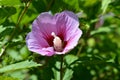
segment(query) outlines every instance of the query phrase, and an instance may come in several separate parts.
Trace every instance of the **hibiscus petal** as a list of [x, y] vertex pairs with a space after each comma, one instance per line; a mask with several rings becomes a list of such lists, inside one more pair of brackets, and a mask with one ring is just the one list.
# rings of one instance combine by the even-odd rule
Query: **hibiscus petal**
[[69, 51], [74, 48], [77, 44], [79, 40], [80, 36], [81, 38], [82, 32], [80, 29], [77, 29], [74, 34], [74, 35], [71, 36], [66, 45], [63, 51], [63, 54]]
[[34, 20], [32, 27], [33, 25], [32, 30], [32, 31], [38, 33], [39, 35], [44, 37], [45, 39], [49, 39], [51, 35], [52, 32], [57, 33], [55, 23], [56, 25], [56, 23], [52, 15], [47, 12], [43, 12], [45, 13], [40, 14], [35, 21]]
[[64, 11], [64, 12], [56, 14], [55, 17], [57, 22], [56, 23], [57, 30], [58, 34], [62, 35], [60, 34], [62, 33], [64, 37], [64, 41], [68, 41], [71, 36], [71, 34], [73, 34], [76, 30], [77, 28], [78, 30], [79, 22], [78, 17], [72, 12], [68, 11]]
[[51, 56], [55, 54], [54, 49], [53, 47], [50, 47], [46, 48], [42, 48], [41, 50], [41, 54], [45, 54], [47, 56]]
[[[34, 32], [30, 32], [27, 36], [26, 38], [26, 42], [29, 50], [33, 52], [40, 53], [38, 54], [50, 56], [54, 54], [54, 51], [52, 47], [47, 47], [49, 46], [47, 42], [44, 38], [41, 37], [41, 38], [36, 37], [33, 33]], [[45, 48], [45, 46], [46, 46], [46, 47]]]

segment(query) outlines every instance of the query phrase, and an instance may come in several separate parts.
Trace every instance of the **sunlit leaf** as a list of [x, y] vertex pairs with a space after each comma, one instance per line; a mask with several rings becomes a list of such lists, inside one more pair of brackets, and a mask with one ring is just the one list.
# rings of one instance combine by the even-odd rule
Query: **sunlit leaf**
[[27, 60], [27, 61], [20, 62], [13, 64], [0, 68], [0, 73], [11, 71], [22, 69], [29, 68], [33, 67], [42, 66], [41, 64], [37, 64], [36, 62], [30, 61]]
[[63, 79], [64, 80], [71, 80], [71, 79], [73, 75], [73, 70], [71, 69], [67, 69], [65, 72]]
[[53, 68], [52, 70], [53, 70], [54, 75], [54, 79], [51, 80], [60, 80], [60, 72]]
[[0, 76], [0, 80], [19, 80], [19, 79], [7, 76]]
[[102, 13], [106, 13], [105, 12], [108, 6], [112, 1], [113, 0], [102, 0], [102, 4], [101, 9], [102, 9]]
[[12, 6], [16, 5], [20, 5], [21, 3], [21, 1], [19, 0], [13, 0], [15, 1], [11, 0], [0, 0], [0, 5]]
[[112, 31], [113, 30], [109, 27], [100, 27], [99, 29], [91, 31], [90, 35], [91, 34], [92, 35], [100, 33], [108, 33]]
[[[60, 80], [60, 71], [59, 71], [54, 68], [52, 68], [54, 75], [54, 79], [52, 80]], [[59, 70], [60, 66], [60, 62], [56, 62], [56, 66]]]
[[73, 55], [69, 55], [65, 56], [66, 63], [70, 65], [72, 63], [78, 59], [78, 57]]
[[83, 5], [87, 6], [91, 6], [95, 4], [98, 0], [85, 0], [85, 4]]
[[0, 48], [0, 57], [1, 57], [4, 51], [4, 49], [2, 48]]

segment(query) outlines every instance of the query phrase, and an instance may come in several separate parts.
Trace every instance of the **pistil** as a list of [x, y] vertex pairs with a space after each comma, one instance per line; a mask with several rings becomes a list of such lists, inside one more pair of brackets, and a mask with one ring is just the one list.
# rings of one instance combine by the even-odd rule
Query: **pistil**
[[50, 34], [54, 37], [53, 42], [54, 49], [58, 52], [61, 52], [63, 49], [63, 44], [61, 39], [53, 32]]

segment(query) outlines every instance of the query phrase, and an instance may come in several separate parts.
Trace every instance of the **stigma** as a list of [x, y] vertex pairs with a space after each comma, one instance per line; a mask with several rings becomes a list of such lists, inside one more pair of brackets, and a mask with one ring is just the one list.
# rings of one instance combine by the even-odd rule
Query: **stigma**
[[63, 49], [63, 44], [61, 38], [60, 40], [60, 36], [59, 38], [53, 31], [51, 34], [54, 38], [53, 41], [53, 45], [54, 49], [58, 52], [61, 52]]

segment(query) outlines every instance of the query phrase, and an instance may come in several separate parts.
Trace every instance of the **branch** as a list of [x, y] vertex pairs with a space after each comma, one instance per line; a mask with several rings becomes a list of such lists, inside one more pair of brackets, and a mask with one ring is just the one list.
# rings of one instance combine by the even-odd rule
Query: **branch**
[[[18, 18], [18, 20], [14, 29], [12, 33], [11, 34], [10, 38], [2, 45], [2, 49], [4, 49], [0, 54], [1, 54], [0, 58], [2, 55], [5, 51], [7, 47], [8, 46], [10, 41], [14, 38], [14, 34], [15, 34], [22, 19], [24, 15], [28, 9], [28, 7], [29, 7], [31, 2], [33, 1], [31, 0], [29, 0], [29, 3], [28, 1], [24, 8], [22, 12], [21, 13], [21, 14]], [[7, 46], [6, 47], [6, 45], [7, 45]]]

